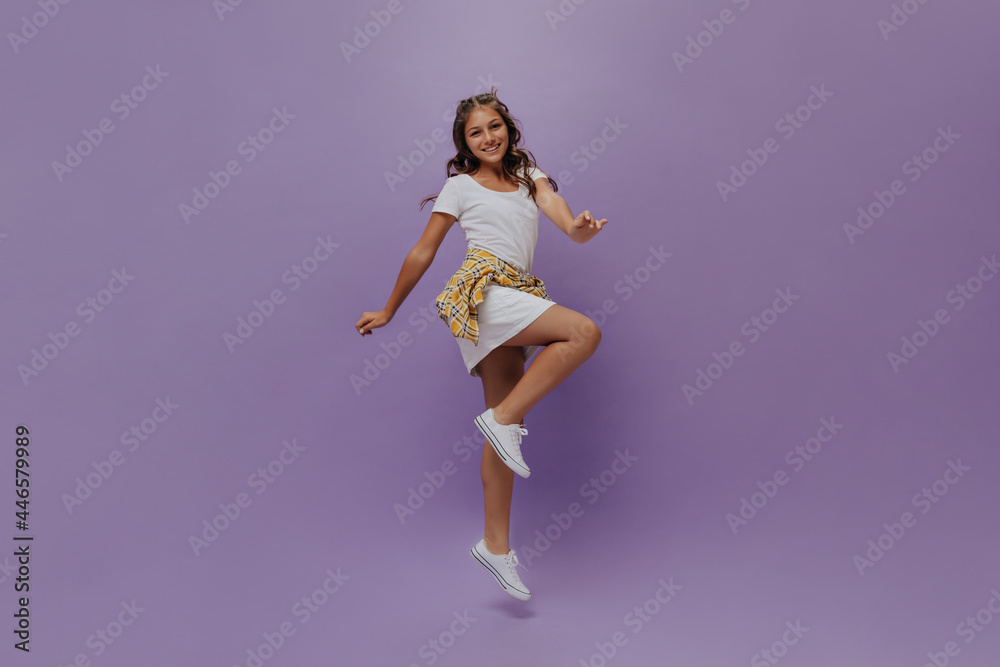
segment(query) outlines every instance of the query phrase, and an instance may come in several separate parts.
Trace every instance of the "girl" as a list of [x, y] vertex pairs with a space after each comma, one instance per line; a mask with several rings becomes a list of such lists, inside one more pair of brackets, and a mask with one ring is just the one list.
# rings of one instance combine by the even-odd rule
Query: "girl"
[[[537, 238], [539, 209], [577, 244], [594, 238], [608, 220], [597, 220], [587, 210], [574, 218], [555, 182], [537, 168], [530, 152], [518, 147], [520, 133], [508, 109], [492, 91], [460, 101], [453, 125], [453, 140], [458, 154], [446, 164], [447, 179], [439, 195], [422, 200], [420, 207], [436, 199], [426, 230], [404, 261], [394, 289], [383, 311], [365, 312], [355, 325], [362, 337], [387, 324], [430, 265], [449, 228], [458, 220], [469, 244], [465, 260], [436, 299], [437, 311], [455, 336], [469, 374], [482, 380], [487, 410], [474, 420], [492, 447], [484, 447], [481, 465], [485, 510], [485, 536], [471, 550], [473, 557], [494, 575], [505, 591], [517, 599], [528, 600], [531, 594], [516, 572], [517, 558], [508, 541], [514, 472], [526, 478], [531, 474], [520, 452], [524, 415], [595, 352], [602, 334], [592, 319], [551, 301], [541, 280], [530, 273]], [[544, 345], [543, 349], [525, 373], [525, 363]]]

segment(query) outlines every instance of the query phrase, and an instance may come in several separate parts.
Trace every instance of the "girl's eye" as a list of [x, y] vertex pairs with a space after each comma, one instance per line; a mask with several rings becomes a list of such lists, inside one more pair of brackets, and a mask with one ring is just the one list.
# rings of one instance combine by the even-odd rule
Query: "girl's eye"
[[[499, 123], [494, 125], [491, 129], [497, 130], [502, 126]], [[479, 131], [473, 131], [470, 136], [477, 136], [479, 133]]]

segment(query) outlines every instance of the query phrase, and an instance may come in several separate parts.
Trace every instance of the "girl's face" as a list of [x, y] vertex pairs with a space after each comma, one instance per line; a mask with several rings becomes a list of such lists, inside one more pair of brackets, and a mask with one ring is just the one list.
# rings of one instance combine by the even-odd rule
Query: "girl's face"
[[499, 163], [506, 152], [508, 145], [508, 133], [506, 125], [500, 115], [492, 109], [477, 106], [470, 114], [466, 123], [465, 136], [467, 144], [472, 153], [483, 163]]

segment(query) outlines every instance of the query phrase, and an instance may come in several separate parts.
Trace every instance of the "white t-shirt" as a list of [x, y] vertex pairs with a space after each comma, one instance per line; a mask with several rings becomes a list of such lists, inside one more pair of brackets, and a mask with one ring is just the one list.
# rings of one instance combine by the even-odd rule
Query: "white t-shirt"
[[[448, 178], [436, 200], [432, 212], [442, 212], [454, 215], [464, 232], [469, 248], [478, 248], [489, 251], [498, 257], [509, 262], [525, 273], [530, 275], [538, 233], [539, 210], [523, 183], [516, 192], [497, 192], [483, 186], [467, 174], [459, 174]], [[533, 168], [530, 173], [530, 180], [548, 177], [541, 169]]]

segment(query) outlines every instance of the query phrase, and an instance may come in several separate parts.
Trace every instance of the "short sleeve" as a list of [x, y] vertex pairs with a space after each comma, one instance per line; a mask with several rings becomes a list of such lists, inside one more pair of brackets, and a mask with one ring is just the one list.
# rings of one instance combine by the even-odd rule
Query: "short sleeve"
[[432, 212], [441, 212], [453, 215], [456, 218], [460, 217], [461, 211], [461, 203], [459, 195], [459, 189], [454, 177], [449, 177], [445, 182], [440, 192], [435, 201]]
[[547, 174], [546, 174], [539, 169], [534, 166], [529, 173], [529, 180], [534, 181], [540, 178], [548, 178]]

